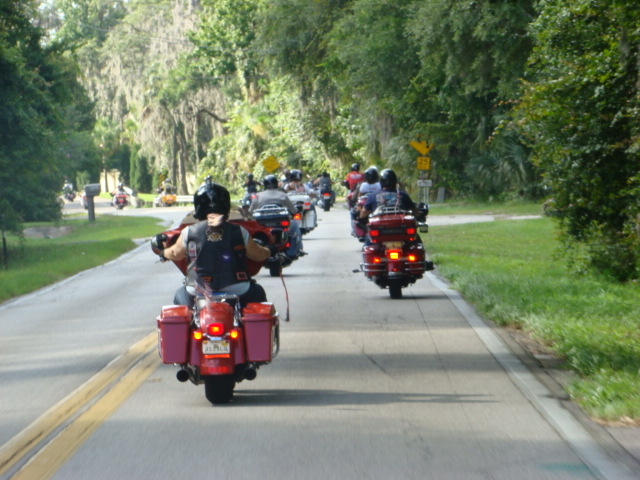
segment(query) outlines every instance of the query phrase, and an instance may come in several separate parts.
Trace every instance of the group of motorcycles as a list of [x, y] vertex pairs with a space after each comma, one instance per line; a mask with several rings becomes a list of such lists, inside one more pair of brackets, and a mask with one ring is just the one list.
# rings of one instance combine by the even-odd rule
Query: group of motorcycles
[[[177, 365], [177, 380], [204, 386], [205, 396], [213, 405], [228, 403], [232, 400], [236, 383], [255, 379], [259, 368], [270, 363], [278, 354], [280, 347], [280, 318], [272, 303], [249, 303], [243, 309], [236, 294], [211, 291], [204, 286], [196, 284], [195, 291], [196, 300], [193, 308], [181, 305], [164, 306], [156, 320], [158, 332], [158, 350], [163, 363]], [[427, 232], [426, 216], [429, 208], [423, 205], [420, 218], [396, 208], [381, 208], [372, 214], [366, 227], [360, 226], [370, 240], [363, 245], [361, 269], [367, 278], [382, 288], [388, 288], [391, 298], [401, 298], [403, 288], [421, 278], [426, 271], [433, 268], [433, 263], [427, 260], [418, 232]], [[241, 207], [230, 214], [229, 221], [243, 226], [257, 243], [275, 245], [277, 251], [266, 263], [271, 276], [279, 276], [283, 267], [290, 264], [298, 257], [287, 253], [294, 238], [290, 235], [291, 217], [286, 208], [276, 204], [267, 204], [248, 215], [251, 198], [248, 194], [241, 203]], [[316, 206], [320, 203], [307, 194], [290, 192], [290, 198], [297, 209], [295, 219], [299, 221], [301, 233], [306, 234], [317, 227]], [[177, 228], [165, 232], [168, 246], [175, 242], [183, 228], [197, 220], [189, 214]], [[256, 275], [264, 264], [247, 259], [249, 274]], [[187, 261], [173, 262], [186, 275]], [[159, 250], [152, 246], [155, 253], [159, 255]]]

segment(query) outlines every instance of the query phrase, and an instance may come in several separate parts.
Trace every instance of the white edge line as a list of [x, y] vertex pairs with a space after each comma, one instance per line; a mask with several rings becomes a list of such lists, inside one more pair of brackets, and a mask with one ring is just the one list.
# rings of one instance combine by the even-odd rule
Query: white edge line
[[555, 399], [548, 390], [506, 346], [503, 342], [461, 296], [457, 291], [451, 289], [433, 273], [428, 272], [427, 276], [432, 283], [445, 294], [463, 316], [495, 358], [506, 371], [514, 383], [526, 397], [555, 429], [570, 445], [583, 462], [600, 478], [604, 480], [630, 480], [638, 478], [627, 466], [613, 461], [603, 450], [578, 420]]

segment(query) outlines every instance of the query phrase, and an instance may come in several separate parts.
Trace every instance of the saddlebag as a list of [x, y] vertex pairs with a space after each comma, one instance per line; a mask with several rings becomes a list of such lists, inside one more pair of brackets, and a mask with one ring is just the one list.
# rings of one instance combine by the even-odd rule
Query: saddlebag
[[270, 362], [272, 358], [273, 347], [275, 331], [275, 309], [272, 303], [250, 303], [244, 308], [242, 320], [244, 325], [247, 359], [250, 362]]
[[183, 364], [187, 363], [188, 355], [189, 329], [191, 318], [191, 311], [187, 306], [179, 305], [163, 306], [161, 314], [157, 319], [158, 335], [158, 350], [163, 363], [166, 364]]

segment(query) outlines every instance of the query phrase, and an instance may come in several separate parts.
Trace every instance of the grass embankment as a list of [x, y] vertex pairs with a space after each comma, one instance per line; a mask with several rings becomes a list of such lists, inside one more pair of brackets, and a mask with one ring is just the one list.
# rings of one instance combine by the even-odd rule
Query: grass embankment
[[104, 215], [97, 217], [95, 223], [84, 219], [65, 219], [58, 225], [40, 223], [36, 224], [26, 224], [25, 228], [38, 227], [69, 228], [65, 235], [55, 238], [25, 238], [22, 246], [18, 237], [7, 234], [8, 256], [8, 269], [0, 269], [0, 302], [30, 292], [111, 260], [135, 247], [134, 238], [146, 238], [163, 230], [159, 220], [154, 218]]
[[[500, 325], [508, 325], [525, 330], [545, 344], [563, 360], [566, 367], [576, 372], [576, 379], [567, 387], [572, 399], [595, 419], [640, 422], [640, 289], [637, 283], [622, 284], [592, 275], [580, 275], [570, 272], [559, 257], [560, 245], [555, 238], [554, 225], [549, 218], [531, 220], [507, 220], [488, 223], [438, 227], [432, 227], [424, 242], [440, 273], [477, 308], [482, 315]], [[433, 208], [432, 213], [440, 213], [439, 208]]]

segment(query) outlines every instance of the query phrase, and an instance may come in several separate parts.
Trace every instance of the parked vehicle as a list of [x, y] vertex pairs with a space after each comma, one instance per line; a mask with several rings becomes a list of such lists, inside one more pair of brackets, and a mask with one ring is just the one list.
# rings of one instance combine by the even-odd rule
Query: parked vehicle
[[[213, 404], [229, 403], [233, 398], [235, 386], [242, 381], [255, 379], [259, 368], [268, 364], [277, 356], [280, 347], [279, 316], [272, 303], [248, 303], [243, 309], [236, 294], [221, 292], [213, 292], [205, 285], [196, 282], [194, 286], [196, 301], [193, 309], [182, 305], [163, 306], [156, 321], [158, 332], [158, 350], [163, 364], [173, 364], [178, 367], [177, 378], [180, 382], [190, 381], [196, 385], [204, 384], [205, 396]], [[256, 241], [267, 242], [273, 233], [277, 243], [281, 242], [282, 230], [273, 230], [239, 216], [228, 221], [243, 225]], [[178, 228], [165, 232], [167, 245], [173, 244], [185, 226], [197, 220], [189, 215]], [[250, 275], [256, 275], [263, 264], [247, 259], [247, 265]], [[186, 275], [187, 259], [174, 263]], [[160, 252], [152, 247], [155, 254]]]
[[388, 288], [390, 297], [394, 299], [402, 298], [402, 289], [422, 278], [425, 272], [433, 269], [433, 262], [426, 260], [424, 248], [418, 232], [426, 233], [428, 229], [427, 223], [418, 223], [413, 215], [394, 207], [380, 207], [370, 217], [367, 232], [371, 243], [363, 245], [361, 269], [367, 278], [372, 281], [381, 288]]

